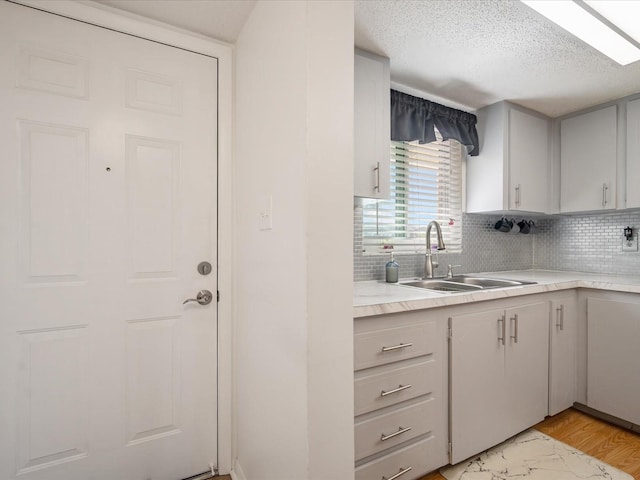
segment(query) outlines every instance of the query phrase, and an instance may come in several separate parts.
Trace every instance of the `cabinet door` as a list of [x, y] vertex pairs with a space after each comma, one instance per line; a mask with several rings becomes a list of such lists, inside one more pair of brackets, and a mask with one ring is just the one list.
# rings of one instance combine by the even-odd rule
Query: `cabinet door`
[[626, 131], [627, 150], [626, 201], [626, 208], [635, 208], [640, 207], [640, 99], [631, 101], [627, 105], [627, 133]]
[[577, 308], [575, 296], [571, 295], [551, 302], [550, 328], [549, 409], [549, 415], [554, 415], [570, 407], [576, 401], [577, 389]]
[[354, 124], [354, 196], [382, 199], [389, 198], [390, 164], [390, 84], [389, 59], [373, 55], [366, 52], [357, 52], [355, 57]]
[[640, 303], [604, 300], [592, 297], [587, 299], [587, 331], [588, 335], [587, 352], [588, 371], [587, 376], [587, 403], [589, 407], [640, 425], [640, 350], [637, 343], [640, 338]]
[[511, 108], [509, 113], [509, 209], [513, 210], [543, 213], [547, 211], [548, 190], [549, 134], [548, 120]]
[[617, 105], [608, 107], [567, 119], [561, 121], [561, 212], [572, 212], [616, 209], [617, 121]]
[[505, 345], [504, 310], [501, 309], [452, 317], [451, 322], [451, 438], [452, 446], [451, 463], [457, 463], [504, 440], [506, 400], [504, 393], [505, 383]]
[[548, 411], [548, 334], [549, 302], [545, 301], [506, 310], [507, 333], [506, 372], [506, 395], [507, 405], [503, 413], [506, 419], [506, 429], [505, 438], [513, 435], [544, 419]]

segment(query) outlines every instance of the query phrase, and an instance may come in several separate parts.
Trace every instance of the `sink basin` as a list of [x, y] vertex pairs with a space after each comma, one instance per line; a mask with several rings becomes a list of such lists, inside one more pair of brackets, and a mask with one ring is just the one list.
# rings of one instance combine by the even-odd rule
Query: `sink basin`
[[430, 279], [428, 280], [422, 280], [406, 282], [401, 282], [402, 285], [421, 288], [443, 292], [465, 292], [483, 290], [482, 286], [449, 281], [449, 280]]
[[504, 288], [513, 287], [531, 284], [535, 284], [536, 282], [521, 281], [492, 278], [458, 275], [451, 278], [417, 280], [399, 283], [402, 285], [426, 289], [445, 293], [468, 292], [490, 289]]
[[483, 288], [499, 288], [532, 284], [536, 282], [529, 282], [492, 278], [478, 277], [459, 275], [446, 280], [452, 282], [473, 285], [480, 286]]

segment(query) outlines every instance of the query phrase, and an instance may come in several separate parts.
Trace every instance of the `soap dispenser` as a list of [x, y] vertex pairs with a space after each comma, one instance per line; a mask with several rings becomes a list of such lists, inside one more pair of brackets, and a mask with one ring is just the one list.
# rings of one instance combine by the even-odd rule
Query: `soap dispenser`
[[385, 268], [385, 276], [386, 282], [390, 283], [394, 283], [398, 282], [398, 275], [399, 265], [394, 259], [394, 255], [392, 251], [390, 260], [386, 263]]

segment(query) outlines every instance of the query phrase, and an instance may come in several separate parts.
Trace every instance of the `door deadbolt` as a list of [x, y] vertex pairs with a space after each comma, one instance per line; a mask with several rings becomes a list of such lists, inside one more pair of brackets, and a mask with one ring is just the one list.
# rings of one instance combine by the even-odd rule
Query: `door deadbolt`
[[205, 276], [210, 274], [212, 270], [212, 264], [206, 261], [205, 261], [198, 263], [197, 270], [201, 275]]

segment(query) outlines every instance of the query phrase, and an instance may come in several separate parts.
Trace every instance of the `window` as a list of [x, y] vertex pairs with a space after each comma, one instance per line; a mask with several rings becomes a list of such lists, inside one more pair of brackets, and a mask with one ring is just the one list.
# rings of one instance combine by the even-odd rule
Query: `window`
[[[464, 150], [457, 140], [442, 141], [442, 137], [437, 133], [438, 141], [421, 145], [416, 142], [391, 142], [391, 187], [390, 199], [382, 201], [363, 200], [363, 246], [365, 254], [377, 254], [388, 252], [392, 246], [394, 252], [425, 253], [425, 231], [429, 221], [436, 220], [441, 225], [447, 252], [461, 252], [462, 155]], [[432, 243], [435, 243], [435, 232], [432, 232]]]

